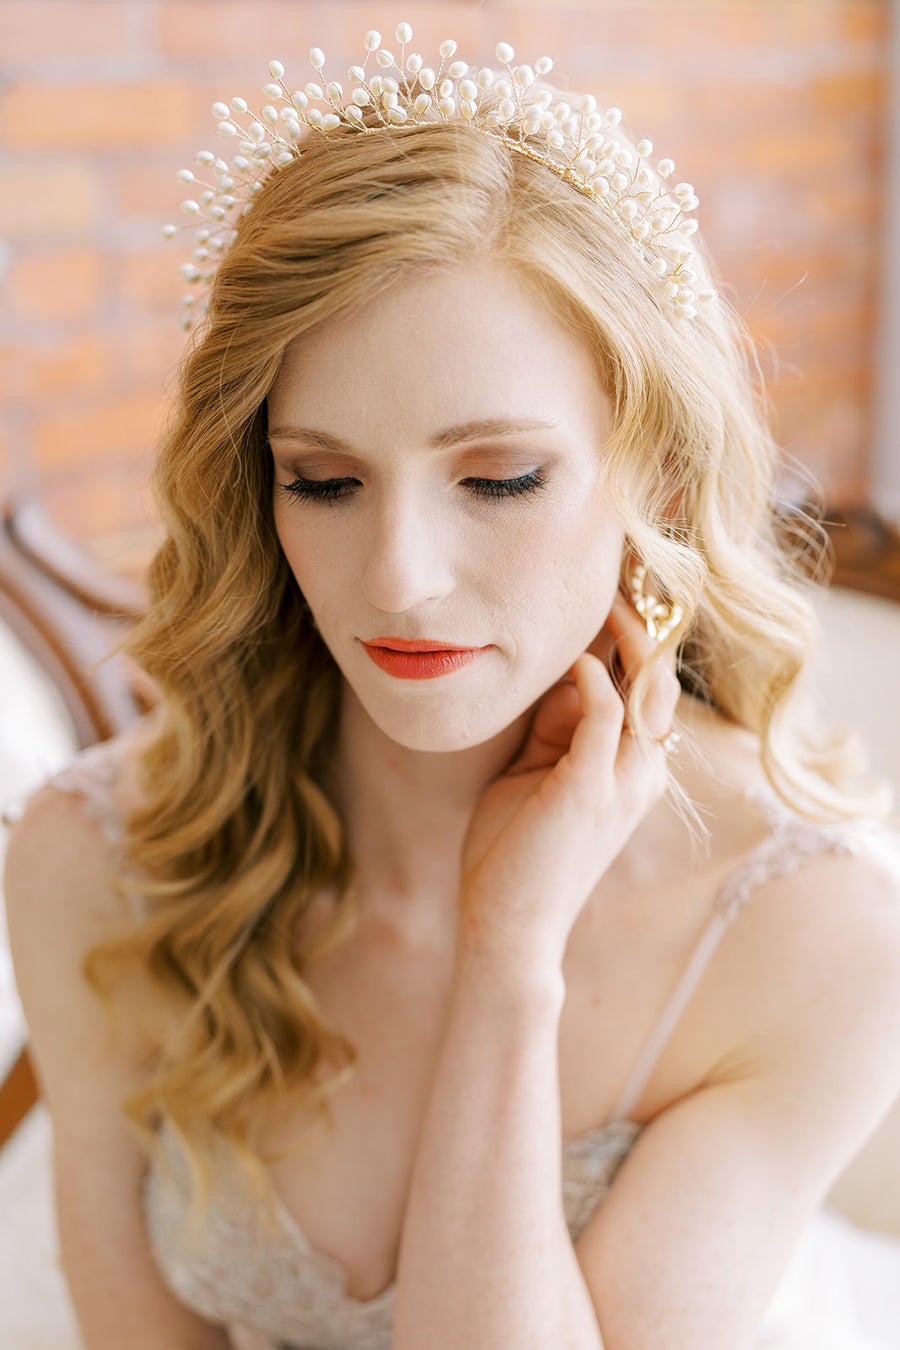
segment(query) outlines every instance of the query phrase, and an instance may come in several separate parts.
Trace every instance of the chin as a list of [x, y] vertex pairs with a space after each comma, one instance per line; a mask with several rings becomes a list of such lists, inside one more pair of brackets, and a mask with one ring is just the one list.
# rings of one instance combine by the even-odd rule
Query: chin
[[510, 709], [507, 717], [495, 706], [488, 711], [481, 700], [465, 700], [455, 701], [431, 700], [417, 704], [413, 698], [405, 708], [379, 706], [376, 700], [362, 702], [365, 713], [383, 735], [398, 746], [417, 752], [446, 754], [468, 750], [488, 743], [509, 730], [522, 714], [521, 708]]

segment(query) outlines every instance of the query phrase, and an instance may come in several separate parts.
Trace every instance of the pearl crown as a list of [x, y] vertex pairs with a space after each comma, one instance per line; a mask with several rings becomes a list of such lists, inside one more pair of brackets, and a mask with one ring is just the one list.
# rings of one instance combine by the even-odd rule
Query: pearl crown
[[[237, 220], [252, 204], [266, 174], [302, 155], [306, 130], [325, 135], [341, 125], [365, 134], [424, 124], [463, 122], [517, 152], [545, 165], [597, 203], [614, 220], [653, 273], [666, 298], [683, 318], [694, 318], [698, 303], [714, 299], [716, 291], [698, 288], [697, 254], [689, 241], [698, 223], [688, 215], [699, 203], [690, 183], [665, 186], [675, 173], [670, 158], [651, 166], [652, 143], [645, 138], [633, 143], [620, 129], [622, 114], [616, 107], [601, 108], [592, 95], [581, 96], [574, 104], [539, 82], [554, 66], [550, 57], [541, 57], [533, 66], [512, 64], [516, 56], [509, 43], [496, 44], [501, 72], [455, 59], [457, 44], [450, 39], [440, 44], [438, 66], [428, 66], [420, 54], [406, 51], [413, 35], [409, 23], [399, 23], [395, 31], [400, 56], [383, 47], [380, 32], [366, 33], [364, 64], [349, 67], [351, 89], [347, 99], [339, 81], [324, 81], [324, 52], [312, 47], [308, 60], [320, 79], [292, 91], [284, 82], [284, 65], [275, 59], [269, 63], [270, 81], [261, 88], [268, 102], [255, 113], [242, 97], [211, 105], [219, 136], [237, 142], [230, 163], [206, 149], [195, 154], [196, 169], [180, 169], [177, 181], [201, 190], [180, 205], [197, 227], [192, 259], [180, 268], [181, 279], [201, 289], [211, 283], [218, 258], [232, 241]], [[188, 330], [199, 307], [194, 292], [183, 297], [181, 325]], [[176, 226], [166, 225], [163, 237], [175, 236]], [[379, 73], [367, 71], [372, 58]]]

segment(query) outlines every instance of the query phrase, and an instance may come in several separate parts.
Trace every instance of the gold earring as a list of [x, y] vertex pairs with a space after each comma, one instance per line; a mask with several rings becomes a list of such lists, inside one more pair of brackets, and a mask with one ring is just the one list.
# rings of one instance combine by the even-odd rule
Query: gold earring
[[627, 577], [630, 600], [635, 610], [644, 620], [648, 635], [657, 642], [662, 642], [681, 622], [683, 615], [682, 609], [678, 604], [667, 605], [655, 597], [647, 595], [644, 590], [647, 572], [645, 563], [637, 562], [630, 568]]

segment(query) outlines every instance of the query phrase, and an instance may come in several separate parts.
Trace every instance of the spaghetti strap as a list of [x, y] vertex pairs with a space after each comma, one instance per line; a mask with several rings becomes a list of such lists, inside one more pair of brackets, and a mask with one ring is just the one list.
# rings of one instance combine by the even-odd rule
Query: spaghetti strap
[[641, 1098], [662, 1053], [722, 939], [757, 887], [772, 879], [785, 876], [796, 870], [806, 858], [819, 853], [859, 851], [861, 834], [854, 824], [837, 825], [812, 822], [797, 816], [766, 791], [748, 791], [747, 796], [762, 808], [770, 830], [727, 878], [717, 894], [713, 911], [702, 932], [675, 987], [636, 1061], [613, 1111], [611, 1121], [627, 1120]]

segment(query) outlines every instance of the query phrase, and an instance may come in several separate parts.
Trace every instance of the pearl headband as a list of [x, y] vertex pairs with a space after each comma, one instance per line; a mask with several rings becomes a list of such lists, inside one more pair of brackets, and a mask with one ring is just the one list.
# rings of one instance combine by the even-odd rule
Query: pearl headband
[[[229, 163], [206, 149], [195, 154], [195, 163], [212, 181], [190, 169], [179, 170], [178, 181], [202, 189], [180, 205], [198, 226], [192, 258], [179, 269], [183, 281], [201, 288], [211, 283], [219, 257], [233, 240], [236, 221], [252, 204], [266, 174], [302, 156], [306, 130], [326, 136], [337, 127], [349, 127], [365, 135], [418, 125], [464, 123], [495, 139], [508, 148], [546, 166], [602, 207], [643, 259], [676, 314], [689, 319], [697, 314], [697, 304], [716, 298], [715, 290], [698, 289], [698, 255], [689, 242], [698, 224], [686, 214], [699, 204], [691, 184], [664, 185], [674, 174], [674, 163], [666, 158], [651, 166], [652, 143], [644, 138], [633, 144], [619, 129], [622, 115], [616, 107], [600, 108], [592, 95], [582, 96], [574, 105], [538, 81], [552, 69], [552, 59], [542, 56], [533, 67], [513, 64], [515, 54], [508, 43], [498, 43], [496, 53], [502, 72], [452, 59], [458, 47], [452, 39], [441, 43], [437, 68], [426, 66], [422, 55], [406, 52], [413, 33], [409, 23], [400, 23], [395, 31], [400, 57], [383, 47], [377, 30], [366, 33], [364, 63], [350, 67], [351, 91], [348, 100], [337, 80], [289, 91], [280, 61], [269, 62], [270, 82], [262, 87], [268, 101], [256, 115], [242, 97], [211, 105], [219, 136], [237, 141], [237, 152]], [[183, 298], [181, 326], [188, 330], [198, 309], [195, 293]], [[311, 48], [308, 59], [317, 74], [324, 70], [325, 56], [319, 48]], [[163, 237], [175, 236], [176, 226], [166, 225]], [[382, 73], [367, 72], [372, 57]]]

